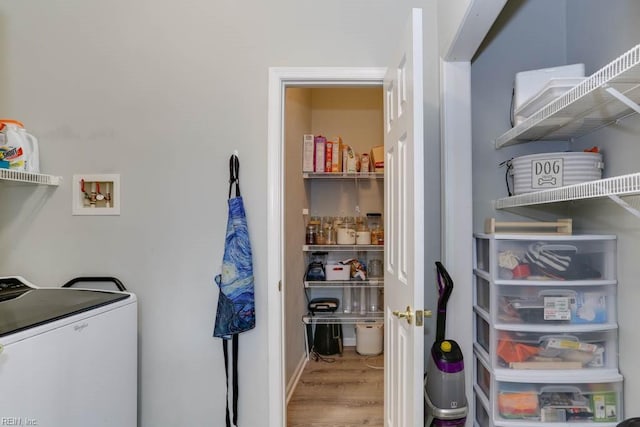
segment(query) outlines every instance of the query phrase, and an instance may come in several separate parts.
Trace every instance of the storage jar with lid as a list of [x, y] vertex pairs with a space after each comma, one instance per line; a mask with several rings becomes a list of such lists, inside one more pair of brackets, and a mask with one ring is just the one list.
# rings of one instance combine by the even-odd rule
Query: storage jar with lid
[[384, 245], [384, 234], [382, 222], [382, 215], [379, 213], [367, 213], [367, 217], [369, 225], [370, 232], [371, 244], [376, 245]]
[[371, 234], [366, 222], [362, 221], [358, 223], [356, 230], [356, 245], [371, 245]]
[[346, 217], [339, 227], [337, 231], [337, 243], [347, 245], [354, 245], [356, 242], [356, 237], [355, 224], [352, 218]]

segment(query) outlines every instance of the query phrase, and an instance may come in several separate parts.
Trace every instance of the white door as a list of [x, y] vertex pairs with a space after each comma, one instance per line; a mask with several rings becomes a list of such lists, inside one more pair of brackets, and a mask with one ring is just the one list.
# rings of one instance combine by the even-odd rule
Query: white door
[[389, 64], [384, 81], [385, 147], [385, 283], [384, 287], [385, 303], [385, 427], [418, 427], [424, 424], [423, 413], [424, 333], [422, 325], [422, 312], [424, 297], [424, 272], [423, 117], [422, 11], [414, 8], [410, 22], [403, 35], [401, 47], [393, 57], [393, 63]]

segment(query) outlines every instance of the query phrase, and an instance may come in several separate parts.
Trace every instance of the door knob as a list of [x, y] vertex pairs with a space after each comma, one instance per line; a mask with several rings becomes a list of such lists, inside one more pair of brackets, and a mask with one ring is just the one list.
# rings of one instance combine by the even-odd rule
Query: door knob
[[414, 316], [414, 314], [412, 311], [410, 306], [407, 306], [406, 311], [403, 312], [399, 311], [393, 311], [392, 314], [397, 317], [400, 318], [405, 318], [410, 325]]

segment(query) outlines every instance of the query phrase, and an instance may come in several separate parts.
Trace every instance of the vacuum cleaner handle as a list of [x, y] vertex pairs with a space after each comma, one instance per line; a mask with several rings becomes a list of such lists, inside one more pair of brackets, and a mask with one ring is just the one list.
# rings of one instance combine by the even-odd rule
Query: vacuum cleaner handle
[[446, 315], [447, 304], [453, 289], [453, 281], [445, 268], [441, 262], [437, 261], [435, 263], [438, 275], [438, 288], [439, 294], [437, 319], [436, 340], [440, 341], [445, 339]]
[[453, 281], [449, 275], [447, 271], [441, 262], [437, 261], [435, 263], [437, 269], [438, 275], [439, 297], [438, 307], [439, 311], [442, 310], [446, 310], [446, 306], [449, 298], [452, 292], [454, 285]]

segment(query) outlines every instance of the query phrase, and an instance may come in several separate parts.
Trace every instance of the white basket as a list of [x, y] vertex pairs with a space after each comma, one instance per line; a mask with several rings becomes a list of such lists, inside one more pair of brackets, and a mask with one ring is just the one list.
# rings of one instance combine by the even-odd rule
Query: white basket
[[512, 168], [510, 172], [513, 178], [514, 190], [515, 195], [550, 189], [601, 179], [604, 165], [601, 153], [583, 152], [558, 152], [554, 153], [542, 153], [518, 157], [511, 160]]

